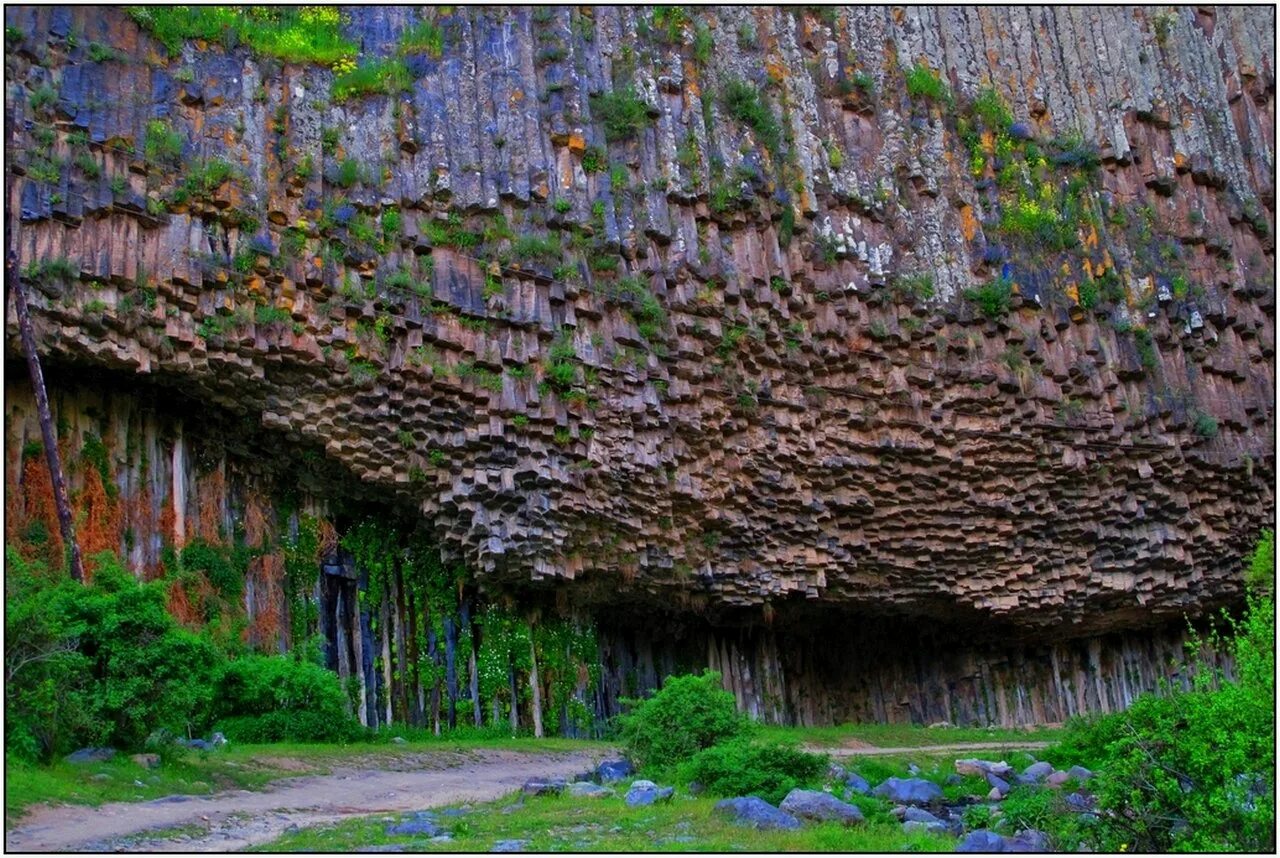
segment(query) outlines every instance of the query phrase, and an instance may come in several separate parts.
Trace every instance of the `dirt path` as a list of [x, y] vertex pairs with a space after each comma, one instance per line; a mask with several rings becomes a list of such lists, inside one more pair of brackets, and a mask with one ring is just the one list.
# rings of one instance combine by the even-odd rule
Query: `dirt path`
[[[6, 851], [114, 851], [119, 850], [205, 852], [242, 850], [274, 839], [290, 828], [319, 825], [355, 815], [416, 810], [463, 802], [492, 801], [520, 787], [527, 779], [542, 776], [568, 776], [591, 770], [604, 756], [602, 752], [530, 753], [485, 750], [466, 754], [442, 752], [401, 757], [388, 766], [389, 758], [349, 759], [328, 774], [285, 779], [264, 792], [234, 791], [202, 797], [174, 796], [141, 803], [112, 803], [95, 808], [80, 806], [41, 806], [33, 809], [20, 825], [6, 832]], [[145, 832], [181, 827], [192, 828], [175, 839], [147, 839]]]
[[1009, 741], [1007, 742], [983, 742], [917, 746], [909, 747], [880, 747], [868, 745], [864, 742], [857, 742], [855, 747], [830, 747], [806, 746], [806, 750], [827, 754], [833, 757], [875, 756], [956, 753], [961, 754], [978, 751], [1026, 751], [1041, 750], [1048, 747], [1052, 743], [1044, 741]]

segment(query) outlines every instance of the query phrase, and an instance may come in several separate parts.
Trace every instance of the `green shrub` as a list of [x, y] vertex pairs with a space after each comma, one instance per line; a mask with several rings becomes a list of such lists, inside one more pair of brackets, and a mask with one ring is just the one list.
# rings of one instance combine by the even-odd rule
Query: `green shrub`
[[963, 296], [978, 306], [979, 310], [990, 319], [997, 320], [1003, 318], [1010, 311], [1012, 300], [1012, 282], [1003, 277], [976, 288], [966, 290]]
[[606, 141], [613, 142], [627, 139], [634, 136], [648, 124], [649, 120], [646, 104], [638, 98], [633, 88], [625, 87], [616, 91], [605, 93], [593, 99], [591, 103], [593, 111], [603, 124]]
[[243, 43], [258, 53], [290, 62], [330, 64], [355, 56], [357, 46], [345, 40], [340, 33], [341, 16], [336, 6], [238, 6], [216, 5], [168, 6], [128, 6], [126, 11], [141, 26], [162, 43], [171, 57], [179, 55], [185, 40], [202, 39], [231, 47]]
[[774, 804], [779, 803], [793, 788], [817, 786], [829, 763], [824, 756], [805, 752], [795, 746], [776, 742], [752, 742], [744, 736], [703, 749], [682, 768], [682, 775], [699, 782], [711, 794], [725, 796], [754, 795]]
[[619, 732], [630, 759], [642, 770], [665, 771], [716, 743], [742, 734], [747, 726], [746, 720], [738, 713], [733, 695], [722, 688], [720, 675], [712, 670], [702, 674], [668, 677], [662, 688], [651, 697], [641, 700], [629, 700], [630, 710], [618, 718]]
[[141, 748], [149, 734], [161, 727], [180, 735], [207, 726], [212, 677], [220, 655], [210, 641], [178, 626], [165, 607], [164, 582], [138, 583], [110, 552], [94, 556], [92, 582], [82, 586], [22, 560], [16, 553], [8, 550], [6, 576], [6, 716], [6, 746], [28, 756], [48, 758], [85, 744], [108, 744], [121, 749]]
[[973, 102], [972, 108], [975, 115], [982, 121], [986, 128], [995, 131], [1005, 131], [1013, 122], [1013, 117], [1008, 107], [996, 91], [992, 88], [984, 88]]
[[441, 27], [432, 21], [425, 21], [406, 30], [401, 38], [400, 49], [401, 54], [414, 53], [424, 53], [435, 59], [439, 59], [443, 52], [443, 31]]
[[179, 132], [172, 130], [167, 123], [161, 120], [152, 120], [147, 123], [144, 141], [144, 153], [147, 159], [153, 161], [164, 161], [175, 165], [180, 163], [183, 151], [184, 139], [183, 135]]
[[348, 741], [357, 737], [361, 731], [358, 724], [347, 711], [347, 699], [337, 675], [318, 665], [283, 656], [246, 655], [227, 663], [217, 678], [216, 726], [233, 741], [248, 742], [301, 741]]
[[387, 58], [367, 60], [352, 70], [336, 75], [332, 85], [332, 97], [337, 102], [342, 102], [354, 97], [378, 94], [391, 94], [410, 91], [412, 87], [412, 79], [403, 60], [399, 58]]
[[772, 152], [776, 153], [779, 147], [781, 131], [778, 121], [769, 107], [761, 98], [759, 89], [743, 81], [735, 79], [726, 82], [721, 91], [721, 99], [727, 111], [737, 119], [752, 128], [761, 142]]
[[[1197, 659], [1193, 665], [1191, 689], [1140, 695], [1128, 710], [1101, 718], [1070, 723], [1064, 740], [1045, 754], [1059, 764], [1081, 762], [1098, 772], [1091, 783], [1102, 811], [1090, 845], [1099, 850], [1136, 852], [1223, 851], [1273, 852], [1275, 845], [1275, 605], [1267, 584], [1274, 574], [1274, 536], [1264, 531], [1246, 572], [1249, 589], [1244, 617], [1226, 622], [1232, 637], [1210, 636], [1208, 644], [1234, 659], [1234, 681]], [[1196, 638], [1187, 649], [1198, 654], [1206, 642]]]
[[906, 87], [909, 96], [913, 98], [921, 98], [937, 101], [949, 101], [950, 95], [947, 87], [943, 82], [939, 74], [922, 63], [918, 62], [905, 72]]

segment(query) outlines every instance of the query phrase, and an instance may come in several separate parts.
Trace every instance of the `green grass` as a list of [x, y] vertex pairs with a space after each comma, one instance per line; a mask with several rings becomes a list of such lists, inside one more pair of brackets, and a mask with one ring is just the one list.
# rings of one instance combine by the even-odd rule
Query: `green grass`
[[1064, 732], [1059, 728], [943, 727], [933, 728], [912, 724], [846, 724], [833, 726], [799, 727], [759, 726], [759, 734], [763, 739], [793, 740], [820, 747], [838, 747], [848, 740], [860, 740], [879, 747], [920, 747], [964, 743], [989, 742], [1008, 742], [1013, 743], [1057, 740]]
[[5, 786], [5, 814], [7, 823], [13, 824], [29, 806], [41, 803], [100, 805], [107, 802], [148, 800], [175, 794], [206, 794], [225, 789], [257, 789], [282, 776], [304, 772], [286, 772], [243, 753], [202, 752], [192, 751], [165, 762], [157, 769], [149, 770], [134, 763], [128, 755], [121, 754], [107, 763], [73, 764], [60, 761], [46, 766], [7, 760]]
[[343, 38], [340, 31], [341, 19], [338, 7], [285, 7], [208, 5], [204, 6], [130, 6], [125, 9], [137, 23], [163, 44], [171, 57], [177, 56], [186, 40], [201, 39], [222, 44], [227, 49], [243, 43], [256, 53], [279, 58], [287, 62], [329, 64], [356, 55], [356, 45]]
[[712, 813], [717, 798], [676, 795], [670, 803], [636, 808], [627, 807], [622, 799], [625, 789], [618, 789], [618, 796], [601, 799], [580, 799], [567, 796], [526, 797], [521, 809], [505, 814], [503, 809], [517, 803], [516, 796], [476, 807], [462, 817], [438, 817], [454, 839], [434, 844], [423, 836], [385, 834], [388, 816], [378, 815], [290, 833], [255, 851], [350, 851], [362, 847], [399, 845], [413, 851], [486, 852], [499, 840], [515, 839], [528, 840], [527, 852], [573, 851], [648, 852], [658, 851], [757, 852], [799, 851], [810, 852], [841, 852], [952, 851], [954, 838], [924, 834], [906, 834], [897, 822], [875, 821], [850, 829], [834, 823], [808, 824], [796, 831], [760, 831], [737, 825]]
[[[405, 728], [379, 732], [367, 740], [346, 744], [318, 743], [234, 744], [215, 752], [188, 751], [168, 760], [152, 771], [132, 763], [128, 754], [119, 754], [111, 762], [90, 764], [57, 763], [41, 765], [9, 760], [5, 785], [6, 819], [13, 823], [27, 807], [41, 802], [96, 805], [108, 802], [142, 801], [173, 794], [205, 794], [224, 789], [257, 789], [280, 777], [325, 773], [331, 765], [357, 757], [376, 763], [378, 757], [386, 757], [389, 762], [400, 755], [428, 753], [471, 753], [484, 749], [535, 753], [540, 752], [596, 751], [603, 755], [616, 752], [611, 743], [553, 737], [538, 739], [527, 736], [495, 736], [493, 730], [464, 728], [436, 737], [428, 730]], [[391, 743], [395, 735], [408, 740], [403, 744]], [[110, 779], [94, 780], [97, 774], [108, 774]]]

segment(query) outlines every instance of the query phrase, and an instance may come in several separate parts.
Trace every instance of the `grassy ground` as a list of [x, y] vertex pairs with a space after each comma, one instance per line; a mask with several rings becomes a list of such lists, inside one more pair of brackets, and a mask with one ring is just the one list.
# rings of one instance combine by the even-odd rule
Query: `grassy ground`
[[299, 772], [290, 772], [238, 755], [192, 752], [166, 761], [157, 769], [149, 770], [133, 762], [128, 755], [119, 755], [109, 762], [74, 764], [59, 761], [48, 766], [6, 761], [5, 814], [7, 825], [16, 822], [28, 806], [45, 802], [95, 805], [118, 801], [143, 801], [175, 794], [207, 794], [226, 789], [258, 789], [274, 779]]
[[[387, 835], [386, 830], [398, 817], [380, 815], [290, 833], [256, 851], [350, 851], [358, 848], [397, 846], [407, 851], [486, 852], [499, 840], [528, 840], [525, 852], [572, 851], [648, 852], [655, 851], [762, 852], [785, 851], [826, 852], [953, 851], [955, 839], [936, 835], [904, 833], [900, 824], [874, 819], [861, 826], [848, 828], [832, 823], [807, 825], [798, 831], [761, 831], [739, 826], [711, 812], [717, 799], [679, 794], [668, 804], [628, 808], [620, 796], [601, 799], [548, 796], [524, 799], [521, 805], [514, 796], [495, 803], [480, 806], [457, 818], [437, 814], [437, 819], [454, 839], [437, 843], [422, 835]], [[503, 811], [515, 804], [519, 809], [509, 812]]]
[[[329, 772], [333, 766], [359, 757], [362, 765], [377, 764], [377, 758], [436, 752], [473, 752], [484, 749], [530, 752], [597, 750], [603, 755], [616, 748], [612, 742], [506, 735], [490, 730], [461, 729], [437, 738], [426, 731], [386, 731], [369, 740], [348, 744], [313, 744], [231, 745], [217, 752], [185, 752], [167, 760], [157, 770], [147, 770], [133, 763], [125, 753], [108, 763], [34, 765], [8, 761], [5, 788], [5, 821], [13, 825], [28, 806], [44, 802], [94, 805], [116, 801], [142, 801], [175, 794], [206, 794], [227, 789], [259, 789], [277, 778]], [[929, 745], [974, 742], [1053, 740], [1061, 733], [1055, 729], [926, 728], [912, 725], [858, 725], [799, 728], [760, 726], [760, 738], [793, 740], [821, 747], [837, 747], [852, 739], [883, 747], [921, 747], [920, 756], [867, 760], [873, 772], [877, 764], [894, 767], [892, 774], [904, 774], [909, 760], [922, 764]], [[390, 741], [396, 734], [406, 739], [403, 744]], [[860, 771], [863, 763], [850, 763], [849, 768]]]
[[26, 808], [39, 803], [96, 804], [121, 801], [142, 801], [175, 794], [202, 795], [228, 789], [260, 789], [272, 781], [284, 777], [326, 773], [335, 765], [358, 758], [361, 765], [376, 765], [379, 758], [443, 752], [468, 753], [486, 749], [525, 752], [548, 752], [598, 749], [603, 755], [613, 748], [610, 743], [568, 739], [473, 735], [460, 732], [442, 737], [408, 733], [411, 738], [403, 744], [391, 743], [391, 734], [372, 741], [347, 744], [310, 744], [230, 745], [218, 751], [186, 751], [176, 753], [152, 771], [133, 763], [128, 754], [118, 754], [114, 760], [105, 763], [73, 764], [59, 761], [49, 765], [36, 765], [8, 760], [5, 783], [5, 815], [8, 825], [17, 822]]
[[760, 726], [759, 733], [762, 738], [799, 741], [806, 744], [822, 747], [838, 747], [852, 739], [881, 747], [921, 747], [929, 745], [986, 742], [1001, 742], [1056, 741], [1063, 733], [1061, 728], [1037, 727], [1033, 728], [929, 727], [907, 724], [846, 724], [845, 725], [814, 727], [792, 727]]

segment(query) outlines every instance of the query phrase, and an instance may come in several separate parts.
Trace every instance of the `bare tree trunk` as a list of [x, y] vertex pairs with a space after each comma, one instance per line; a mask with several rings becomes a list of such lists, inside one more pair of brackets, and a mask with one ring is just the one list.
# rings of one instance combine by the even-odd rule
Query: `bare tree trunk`
[[532, 693], [532, 714], [535, 738], [543, 738], [542, 710], [542, 702], [535, 645], [534, 640], [533, 627], [530, 628], [531, 666], [529, 680]]
[[73, 519], [57, 446], [57, 439], [24, 290], [21, 283], [15, 254], [11, 251], [6, 262], [22, 343], [26, 356], [37, 408], [38, 415], [62, 538], [67, 550], [68, 568], [73, 581], [83, 582], [84, 576], [80, 552], [75, 536]]

